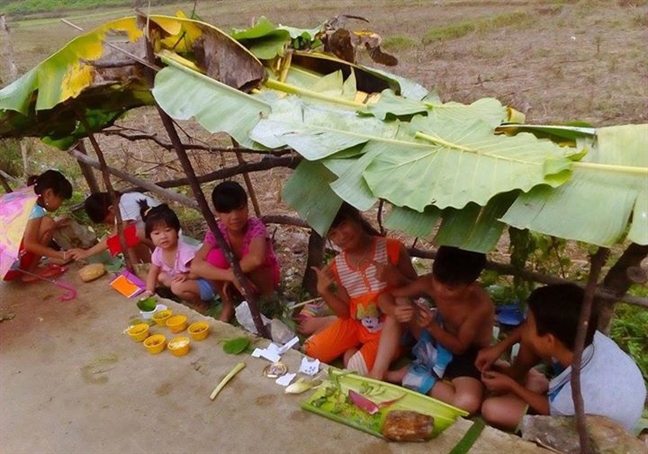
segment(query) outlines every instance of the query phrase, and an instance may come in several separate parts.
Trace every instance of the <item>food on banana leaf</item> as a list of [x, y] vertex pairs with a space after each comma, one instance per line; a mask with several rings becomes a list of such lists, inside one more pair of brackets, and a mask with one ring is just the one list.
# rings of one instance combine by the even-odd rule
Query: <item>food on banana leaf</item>
[[431, 438], [434, 427], [434, 417], [414, 411], [402, 410], [394, 410], [387, 413], [381, 431], [382, 435], [389, 440], [398, 441], [425, 441]]

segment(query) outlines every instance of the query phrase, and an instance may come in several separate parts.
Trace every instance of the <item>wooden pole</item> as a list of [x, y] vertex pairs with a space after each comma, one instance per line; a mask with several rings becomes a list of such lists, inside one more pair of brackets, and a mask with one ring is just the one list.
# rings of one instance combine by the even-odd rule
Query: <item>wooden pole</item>
[[[198, 209], [198, 203], [193, 199], [163, 188], [154, 183], [151, 183], [131, 175], [121, 170], [106, 165], [106, 169], [109, 173], [142, 189], [159, 195], [164, 198], [175, 201], [191, 208]], [[72, 149], [67, 152], [78, 160], [94, 168], [101, 170], [101, 166], [100, 163], [75, 149]]]
[[[244, 181], [251, 201], [254, 209], [255, 215], [257, 218], [261, 218], [261, 211], [257, 199], [255, 191], [248, 173], [246, 171], [243, 175]], [[244, 160], [240, 151], [235, 151], [236, 158], [239, 165], [243, 166], [248, 163]], [[239, 144], [236, 140], [232, 138], [231, 140], [235, 148], [239, 148]]]
[[[78, 159], [77, 161], [91, 193], [96, 193], [101, 192], [97, 181], [91, 167], [82, 161]], [[80, 153], [87, 155], [87, 152], [83, 138], [72, 148], [76, 149]]]
[[120, 244], [124, 256], [126, 268], [132, 272], [134, 272], [134, 268], [128, 250], [124, 234], [123, 223], [119, 206], [118, 198], [110, 180], [110, 175], [107, 169], [107, 165], [103, 153], [98, 144], [85, 117], [81, 114], [79, 114], [78, 118], [88, 133], [88, 137], [96, 153], [100, 163], [103, 180], [111, 201], [115, 215], [117, 226], [117, 231]]
[[589, 437], [587, 431], [583, 400], [581, 390], [581, 382], [582, 356], [585, 340], [589, 327], [595, 291], [600, 273], [609, 252], [608, 248], [599, 248], [597, 252], [593, 255], [590, 261], [590, 269], [583, 302], [579, 319], [574, 351], [574, 357], [572, 363], [572, 370], [570, 380], [572, 388], [572, 397], [574, 404], [577, 428], [580, 442], [580, 454], [592, 454]]
[[[269, 338], [269, 334], [262, 320], [254, 293], [248, 280], [242, 271], [238, 260], [234, 255], [222, 234], [204, 196], [192, 165], [187, 155], [170, 116], [156, 103], [156, 108], [175, 151], [186, 175], [201, 212], [219, 247], [226, 257], [236, 278], [241, 285], [257, 331], [260, 336]], [[147, 32], [146, 53], [148, 62], [147, 69], [154, 67], [155, 56], [152, 45]], [[154, 81], [153, 72], [149, 70], [147, 74], [151, 88]]]
[[160, 106], [156, 104], [160, 117], [165, 128], [174, 147], [184, 171], [189, 181], [191, 188], [200, 210], [217, 242], [218, 246], [225, 255], [232, 268], [234, 274], [243, 288], [244, 297], [247, 302], [258, 333], [265, 338], [270, 338], [267, 329], [263, 323], [253, 291], [248, 280], [242, 271], [238, 260], [234, 255], [222, 234], [210, 209], [196, 177], [191, 163], [182, 145], [172, 120]]
[[[640, 245], [632, 242], [625, 250], [621, 256], [614, 265], [610, 268], [603, 281], [603, 286], [616, 295], [621, 296], [625, 294], [633, 284], [645, 282], [645, 272], [642, 277], [640, 265], [643, 260], [648, 254], [648, 245]], [[606, 334], [610, 331], [615, 305], [615, 301], [598, 302], [599, 313], [598, 326], [599, 330]], [[638, 268], [639, 273], [632, 273]]]

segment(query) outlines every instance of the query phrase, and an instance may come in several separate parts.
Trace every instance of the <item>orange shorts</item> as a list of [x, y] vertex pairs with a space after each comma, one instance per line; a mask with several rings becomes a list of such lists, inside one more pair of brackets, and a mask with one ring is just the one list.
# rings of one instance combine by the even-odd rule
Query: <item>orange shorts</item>
[[333, 360], [342, 355], [348, 350], [358, 348], [363, 358], [368, 369], [372, 369], [376, 358], [381, 331], [374, 333], [370, 333], [357, 319], [345, 318], [346, 319], [337, 318], [333, 323], [320, 332], [310, 337], [305, 344], [305, 350], [307, 355], [328, 364]]

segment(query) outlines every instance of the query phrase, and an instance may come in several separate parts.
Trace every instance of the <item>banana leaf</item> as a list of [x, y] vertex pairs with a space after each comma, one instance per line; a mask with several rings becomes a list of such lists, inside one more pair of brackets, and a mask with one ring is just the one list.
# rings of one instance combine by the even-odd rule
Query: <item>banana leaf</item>
[[[249, 132], [263, 115], [267, 115], [270, 111], [270, 105], [257, 97], [242, 92], [180, 64], [173, 60], [163, 57], [162, 59], [168, 66], [156, 74], [153, 94], [160, 107], [173, 118], [179, 120], [187, 120], [193, 117], [207, 130], [212, 133], [223, 132], [227, 133], [243, 146], [250, 148], [256, 147], [255, 143], [249, 139]], [[177, 90], [180, 85], [184, 90]]]
[[[332, 380], [327, 380], [305, 401], [301, 403], [301, 407], [306, 410], [360, 430], [372, 435], [382, 438], [381, 428], [387, 413], [393, 410], [414, 411], [434, 417], [434, 428], [432, 434], [433, 439], [453, 424], [459, 417], [468, 416], [467, 412], [417, 392], [388, 383], [352, 374], [330, 369]], [[396, 400], [393, 404], [384, 407], [377, 413], [370, 415], [346, 400], [350, 389], [359, 393], [378, 404], [385, 401]]]
[[[82, 117], [94, 132], [108, 127], [130, 109], [153, 104], [148, 80], [142, 65], [122, 50], [142, 61], [146, 59], [144, 32], [147, 23], [143, 18], [129, 17], [110, 22], [79, 36], [10, 85], [0, 90], [0, 138], [34, 136], [43, 138], [53, 145], [65, 148], [88, 134], [81, 122]], [[211, 77], [238, 89], [246, 90], [259, 85], [266, 73], [261, 63], [241, 45], [213, 26], [184, 18], [164, 16], [148, 16], [149, 33], [156, 51], [170, 50], [189, 58]], [[212, 58], [218, 54], [220, 59]]]
[[577, 240], [608, 247], [624, 238], [627, 231], [627, 239], [641, 245], [648, 245], [648, 154], [645, 147], [648, 142], [648, 125], [625, 125], [597, 129], [597, 146], [579, 162], [574, 163], [573, 176], [567, 183], [554, 189], [544, 186], [540, 186], [520, 196], [502, 218], [503, 222], [518, 228], [531, 230], [562, 238]]

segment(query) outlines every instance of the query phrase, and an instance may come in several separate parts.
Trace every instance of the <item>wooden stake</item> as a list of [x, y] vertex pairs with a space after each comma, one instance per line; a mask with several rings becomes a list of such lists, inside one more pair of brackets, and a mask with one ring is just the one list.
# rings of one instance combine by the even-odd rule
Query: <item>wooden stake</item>
[[570, 380], [572, 388], [572, 397], [574, 404], [577, 428], [580, 442], [580, 454], [592, 454], [589, 437], [587, 430], [584, 409], [584, 404], [581, 391], [581, 380], [582, 356], [585, 340], [588, 330], [592, 309], [594, 295], [601, 269], [609, 252], [608, 248], [599, 248], [597, 252], [592, 257], [590, 261], [590, 269], [583, 302], [579, 319], [574, 351], [574, 355]]
[[114, 210], [117, 226], [117, 231], [120, 244], [124, 256], [126, 268], [131, 272], [135, 272], [131, 258], [128, 250], [124, 233], [123, 222], [119, 206], [119, 200], [110, 180], [110, 175], [107, 169], [107, 165], [103, 153], [98, 144], [87, 121], [83, 115], [79, 113], [78, 117], [83, 126], [88, 133], [88, 137], [97, 155], [101, 168], [103, 180]]

